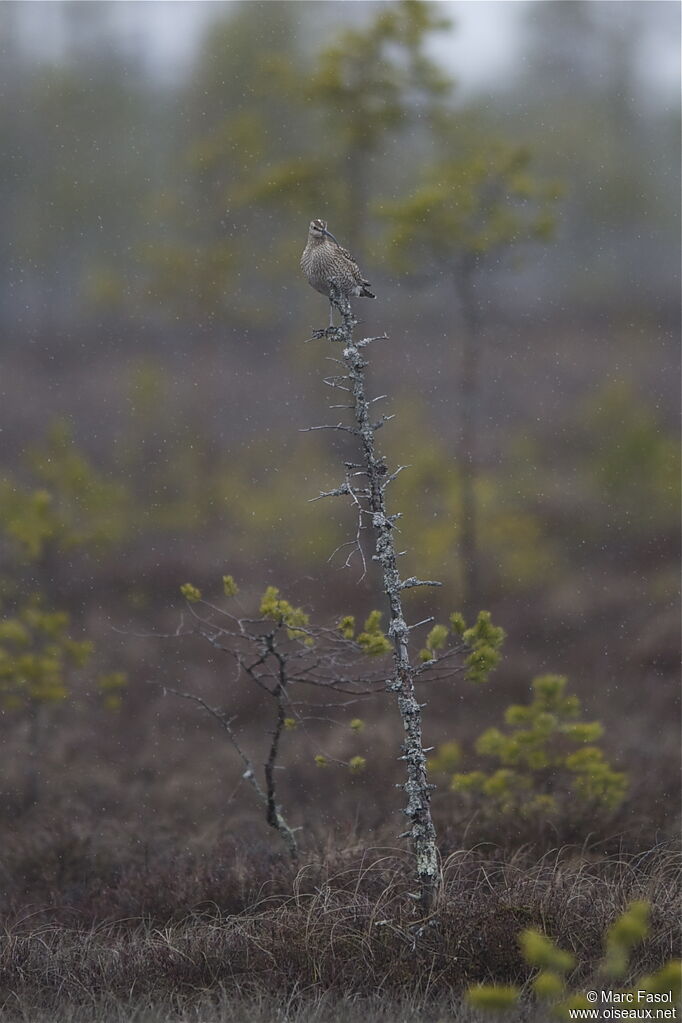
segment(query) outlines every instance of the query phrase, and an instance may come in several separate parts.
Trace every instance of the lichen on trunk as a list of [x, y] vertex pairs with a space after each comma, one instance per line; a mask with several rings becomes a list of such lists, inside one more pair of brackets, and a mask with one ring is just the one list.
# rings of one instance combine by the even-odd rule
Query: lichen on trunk
[[[416, 698], [415, 671], [409, 652], [409, 628], [404, 615], [401, 596], [402, 590], [414, 586], [440, 584], [413, 578], [401, 580], [394, 538], [394, 525], [399, 516], [388, 514], [385, 490], [396, 474], [389, 474], [384, 457], [377, 452], [374, 434], [391, 417], [381, 417], [374, 422], [370, 415], [371, 401], [366, 397], [365, 370], [368, 365], [363, 353], [370, 343], [384, 338], [366, 338], [355, 342], [353, 335], [356, 324], [349, 302], [341, 294], [333, 293], [330, 299], [341, 314], [341, 326], [316, 333], [342, 345], [342, 358], [346, 372], [343, 384], [336, 382], [331, 386], [341, 386], [350, 393], [356, 426], [350, 431], [357, 436], [362, 450], [361, 472], [367, 477], [367, 487], [356, 489], [348, 479], [334, 494], [348, 494], [368, 518], [374, 534], [374, 559], [381, 567], [383, 588], [388, 602], [390, 617], [388, 631], [394, 650], [394, 675], [387, 683], [387, 689], [395, 693], [404, 729], [401, 759], [405, 764], [407, 777], [402, 787], [408, 800], [403, 811], [411, 824], [403, 836], [411, 839], [415, 859], [418, 888], [417, 897], [425, 914], [432, 910], [440, 888], [440, 867], [430, 803], [431, 786], [428, 781], [426, 756], [422, 739], [422, 707]], [[348, 431], [349, 427], [339, 424], [336, 428]]]

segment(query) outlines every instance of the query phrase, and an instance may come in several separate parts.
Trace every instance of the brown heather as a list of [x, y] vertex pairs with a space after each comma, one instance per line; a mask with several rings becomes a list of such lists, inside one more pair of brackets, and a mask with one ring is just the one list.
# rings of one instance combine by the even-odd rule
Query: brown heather
[[654, 970], [678, 953], [679, 876], [675, 854], [662, 845], [638, 856], [612, 856], [566, 847], [537, 858], [526, 851], [507, 857], [488, 847], [453, 852], [444, 863], [444, 884], [438, 922], [414, 943], [416, 912], [405, 897], [413, 877], [409, 857], [395, 849], [354, 849], [318, 857], [299, 870], [267, 850], [224, 843], [192, 855], [171, 847], [120, 850], [114, 859], [63, 831], [51, 845], [47, 834], [32, 849], [27, 838], [3, 855], [5, 931], [0, 946], [0, 1008], [4, 1020], [28, 1023], [148, 1023], [288, 1020], [298, 1023], [449, 1021], [470, 1019], [459, 1002], [463, 988], [474, 982], [522, 983], [529, 978], [515, 940], [523, 928], [536, 925], [577, 956], [579, 967], [571, 983], [588, 984], [601, 957], [604, 930], [632, 899], [646, 899], [652, 903], [651, 937], [636, 951], [631, 964], [632, 977]]

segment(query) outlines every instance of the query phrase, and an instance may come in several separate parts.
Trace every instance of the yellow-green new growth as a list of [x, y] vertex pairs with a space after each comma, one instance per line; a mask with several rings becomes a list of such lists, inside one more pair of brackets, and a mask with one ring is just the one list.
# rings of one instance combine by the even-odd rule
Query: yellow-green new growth
[[312, 645], [314, 641], [303, 629], [309, 622], [309, 616], [299, 607], [295, 607], [287, 600], [279, 596], [279, 588], [270, 585], [262, 596], [259, 610], [262, 616], [275, 621], [279, 625], [287, 626], [287, 634], [290, 639], [302, 639], [306, 645]]
[[100, 676], [98, 687], [103, 699], [106, 708], [113, 711], [118, 710], [122, 704], [122, 692], [127, 684], [127, 677], [125, 673], [116, 671]]
[[490, 612], [480, 610], [476, 623], [471, 627], [463, 631], [462, 638], [470, 652], [465, 661], [467, 679], [476, 683], [486, 682], [491, 672], [501, 660], [499, 651], [505, 639], [505, 633], [503, 629], [492, 624]]
[[439, 746], [435, 755], [428, 759], [428, 767], [429, 771], [440, 772], [450, 774], [455, 771], [461, 762], [462, 754], [460, 744], [454, 740], [443, 743]]
[[424, 649], [420, 650], [420, 661], [425, 662], [434, 659], [437, 655], [437, 651], [444, 648], [448, 637], [448, 630], [445, 625], [435, 624], [432, 628], [427, 636]]
[[519, 997], [519, 991], [516, 987], [501, 985], [478, 985], [468, 989], [466, 996], [467, 1000], [474, 1008], [494, 1012], [504, 1012], [516, 1005]]
[[637, 983], [636, 988], [651, 994], [665, 994], [670, 993], [674, 1005], [682, 1004], [682, 960], [672, 960], [655, 973], [641, 978]]
[[603, 734], [600, 723], [576, 721], [581, 709], [577, 697], [566, 694], [567, 679], [561, 676], [545, 675], [533, 681], [534, 699], [527, 705], [511, 705], [505, 712], [505, 728], [489, 728], [480, 735], [474, 746], [478, 755], [495, 759], [499, 766], [489, 773], [478, 770], [453, 776], [451, 788], [480, 800], [480, 809], [489, 816], [514, 814], [527, 819], [543, 820], [555, 815], [561, 808], [568, 809], [568, 793], [572, 793], [571, 808], [594, 812], [612, 811], [621, 804], [627, 788], [627, 776], [612, 769], [600, 748], [591, 744]]
[[355, 617], [352, 615], [346, 615], [338, 622], [338, 629], [344, 639], [353, 640], [355, 633]]
[[563, 974], [572, 969], [575, 964], [575, 957], [571, 954], [562, 950], [549, 938], [536, 929], [530, 928], [523, 931], [519, 937], [519, 943], [525, 959], [531, 965]]
[[390, 641], [381, 628], [381, 623], [382, 613], [377, 610], [371, 611], [364, 624], [364, 631], [356, 638], [359, 645], [368, 656], [380, 656], [390, 652], [393, 648]]
[[[532, 982], [533, 991], [539, 999], [552, 1003], [551, 1011], [554, 1018], [567, 1021], [575, 1017], [575, 1011], [590, 1010], [594, 1007], [581, 992], [567, 995], [565, 975], [575, 966], [575, 956], [561, 949], [548, 937], [535, 929], [529, 929], [519, 934], [519, 942], [524, 959], [529, 967], [541, 969]], [[647, 936], [650, 907], [644, 900], [632, 903], [607, 931], [605, 942], [606, 952], [600, 968], [601, 974], [612, 981], [621, 979], [627, 971], [630, 955], [635, 946]], [[655, 995], [670, 995], [673, 1005], [679, 1005], [682, 998], [682, 961], [671, 960], [655, 973], [639, 978], [627, 994], [633, 995], [634, 1004], [639, 1004], [637, 992], [641, 991]], [[521, 988], [516, 986], [478, 985], [469, 989], [466, 999], [474, 1006], [485, 1011], [502, 1012], [515, 1006], [521, 997]]]
[[355, 756], [350, 759], [348, 766], [352, 774], [363, 773], [367, 763], [366, 758], [359, 756]]
[[180, 587], [180, 591], [184, 598], [190, 603], [195, 603], [201, 600], [202, 595], [200, 590], [191, 583], [187, 582]]
[[224, 596], [231, 597], [237, 595], [239, 588], [232, 575], [223, 575], [222, 579]]
[[69, 618], [66, 612], [47, 611], [36, 597], [0, 623], [0, 705], [7, 709], [18, 709], [30, 704], [48, 704], [63, 701], [68, 696], [67, 679], [70, 668], [82, 668], [91, 656], [93, 647], [89, 641], [75, 641], [68, 635]]
[[466, 629], [466, 624], [463, 615], [459, 612], [453, 612], [450, 616], [449, 620], [451, 628], [454, 634], [462, 636]]
[[557, 972], [550, 970], [542, 970], [536, 977], [533, 982], [533, 989], [537, 997], [542, 1000], [553, 1002], [561, 998], [565, 991], [565, 980]]
[[612, 979], [622, 979], [627, 971], [630, 954], [632, 950], [647, 937], [649, 929], [649, 921], [650, 911], [648, 903], [641, 901], [633, 901], [627, 909], [614, 923], [607, 932], [605, 957], [602, 968], [604, 975]]

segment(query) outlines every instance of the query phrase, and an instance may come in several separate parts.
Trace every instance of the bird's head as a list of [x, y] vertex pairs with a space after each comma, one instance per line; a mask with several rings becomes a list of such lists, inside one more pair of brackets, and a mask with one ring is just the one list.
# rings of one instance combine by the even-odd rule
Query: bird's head
[[336, 242], [335, 238], [327, 229], [327, 222], [320, 219], [315, 219], [310, 222], [309, 231], [310, 238], [321, 242], [326, 236]]

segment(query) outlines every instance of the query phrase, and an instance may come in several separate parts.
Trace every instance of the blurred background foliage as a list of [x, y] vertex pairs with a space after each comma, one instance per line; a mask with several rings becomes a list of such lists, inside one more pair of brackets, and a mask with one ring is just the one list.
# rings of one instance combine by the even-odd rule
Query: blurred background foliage
[[[320, 615], [365, 614], [378, 603], [377, 580], [332, 553], [355, 533], [352, 510], [310, 500], [338, 483], [344, 443], [299, 430], [325, 419], [324, 350], [304, 341], [326, 316], [325, 303], [302, 281], [297, 264], [311, 216], [321, 216], [359, 258], [379, 297], [359, 310], [369, 333], [390, 333], [371, 370], [399, 416], [380, 438], [392, 463], [408, 465], [391, 494], [410, 563], [420, 575], [444, 580], [444, 590], [410, 598], [415, 615], [473, 603], [490, 609], [509, 634], [500, 707], [530, 695], [528, 680], [536, 670], [568, 670], [590, 715], [609, 713], [628, 725], [608, 732], [611, 752], [669, 764], [674, 740], [654, 741], [670, 709], [670, 681], [677, 656], [679, 450], [676, 436], [678, 293], [678, 95], [646, 74], [652, 45], [675, 48], [680, 16], [669, 3], [518, 2], [514, 58], [473, 86], [459, 80], [455, 43], [468, 12], [458, 3], [235, 2], [191, 5], [198, 26], [182, 49], [153, 39], [148, 5], [171, 38], [183, 32], [176, 6], [101, 3], [3, 4], [0, 10], [0, 223], [0, 340], [3, 361], [0, 508], [1, 591], [8, 621], [20, 628], [33, 599], [70, 615], [70, 632], [94, 638], [129, 733], [116, 736], [113, 760], [139, 739], [151, 697], [139, 686], [122, 690], [120, 670], [139, 681], [176, 663], [177, 648], [114, 630], [162, 621], [186, 577], [200, 585], [233, 570], [251, 596], [273, 581]], [[217, 687], [222, 671], [182, 653], [196, 677]], [[470, 728], [444, 713], [441, 739], [462, 740]], [[645, 685], [656, 690], [636, 727], [631, 718]], [[51, 33], [35, 34], [38, 16], [49, 19]], [[173, 762], [187, 770], [186, 754], [176, 745]]]

